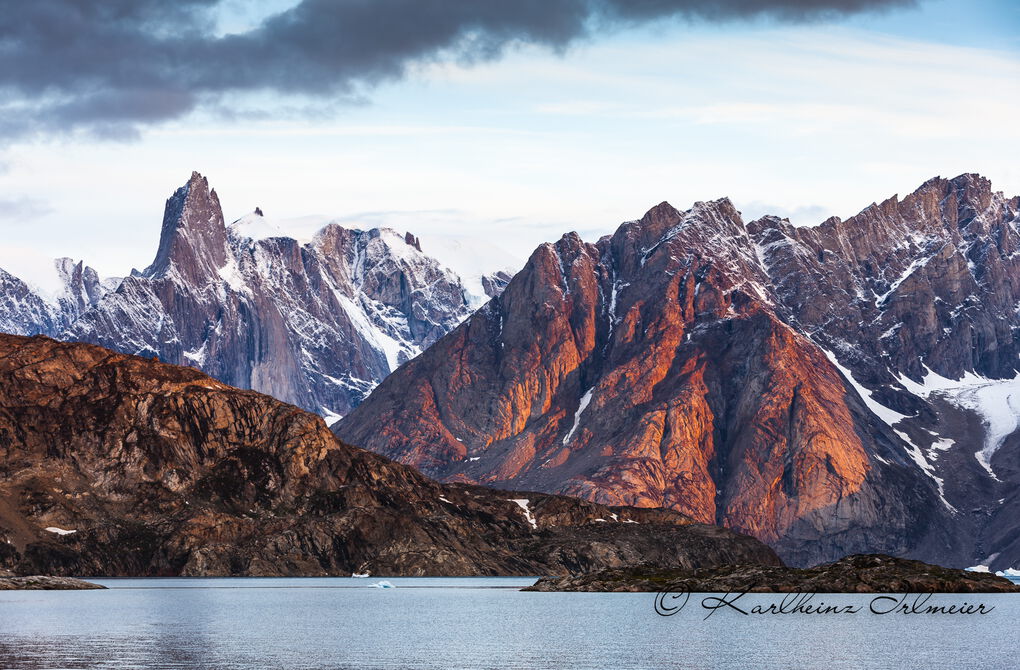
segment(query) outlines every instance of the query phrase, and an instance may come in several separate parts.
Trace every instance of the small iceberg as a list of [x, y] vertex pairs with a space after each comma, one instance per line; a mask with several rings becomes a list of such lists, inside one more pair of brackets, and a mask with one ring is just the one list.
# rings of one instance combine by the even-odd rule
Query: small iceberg
[[353, 578], [366, 578], [370, 577], [370, 573], [367, 572], [363, 573], [354, 572], [351, 576]]
[[387, 589], [392, 589], [396, 587], [393, 584], [387, 581], [383, 580], [370, 585], [372, 588]]

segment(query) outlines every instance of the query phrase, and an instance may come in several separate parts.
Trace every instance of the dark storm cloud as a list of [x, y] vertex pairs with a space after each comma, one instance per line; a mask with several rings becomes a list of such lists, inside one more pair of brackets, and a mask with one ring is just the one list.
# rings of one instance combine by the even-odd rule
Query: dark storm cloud
[[219, 105], [226, 94], [244, 92], [299, 94], [324, 99], [356, 99], [360, 91], [382, 81], [403, 77], [409, 65], [436, 60], [475, 62], [495, 59], [517, 44], [536, 44], [560, 51], [575, 42], [618, 27], [674, 17], [713, 22], [764, 16], [783, 21], [805, 21], [911, 4], [909, 0], [305, 0], [242, 34], [216, 35], [214, 13], [217, 0], [0, 0], [0, 136], [12, 137], [83, 130], [109, 136], [130, 136], [142, 125], [178, 118], [202, 105]]

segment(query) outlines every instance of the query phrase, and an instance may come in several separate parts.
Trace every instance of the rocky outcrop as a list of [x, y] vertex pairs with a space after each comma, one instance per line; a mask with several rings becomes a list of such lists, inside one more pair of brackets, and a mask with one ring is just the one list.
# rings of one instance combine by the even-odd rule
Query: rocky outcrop
[[103, 589], [107, 587], [82, 580], [66, 577], [36, 576], [0, 578], [0, 591], [7, 590], [91, 590]]
[[512, 278], [511, 273], [504, 271], [497, 271], [488, 275], [484, 275], [480, 278], [485, 295], [491, 298], [498, 297], [507, 286]]
[[1005, 578], [986, 573], [976, 573], [882, 555], [853, 555], [832, 563], [805, 569], [777, 566], [755, 565], [747, 566], [733, 565], [699, 569], [665, 569], [651, 565], [600, 570], [578, 575], [542, 578], [523, 591], [653, 592], [700, 593], [863, 593], [999, 593], [1020, 592], [1020, 586]]
[[440, 485], [406, 466], [338, 441], [320, 417], [254, 392], [235, 389], [194, 370], [83, 344], [58, 342], [44, 337], [0, 336], [0, 567], [21, 574], [88, 575], [348, 575], [353, 572], [381, 575], [490, 575], [557, 574], [655, 560], [667, 565], [705, 566], [728, 562], [778, 562], [774, 552], [756, 540], [720, 528], [703, 528], [677, 512], [604, 505], [555, 495], [492, 490], [468, 484]]
[[[973, 565], [1007, 542], [989, 536], [988, 511], [1016, 503], [1016, 482], [994, 483], [973, 454], [982, 448], [981, 416], [958, 402], [953, 413], [940, 411], [944, 398], [918, 390], [923, 359], [948, 376], [1014, 377], [1020, 319], [1012, 308], [1018, 200], [992, 193], [988, 181], [968, 174], [953, 180], [931, 180], [910, 197], [870, 207], [853, 219], [796, 229], [780, 219], [766, 219], [746, 224], [728, 199], [698, 204], [682, 213], [664, 202], [592, 245], [571, 234], [538, 249], [501, 295], [382, 383], [364, 404], [334, 427], [337, 434], [442, 479], [569, 493], [600, 502], [675, 509], [701, 522], [723, 524], [771, 543], [790, 564], [808, 565], [863, 551], [918, 557], [958, 566]], [[1016, 546], [991, 558], [1005, 568], [1020, 560]]]

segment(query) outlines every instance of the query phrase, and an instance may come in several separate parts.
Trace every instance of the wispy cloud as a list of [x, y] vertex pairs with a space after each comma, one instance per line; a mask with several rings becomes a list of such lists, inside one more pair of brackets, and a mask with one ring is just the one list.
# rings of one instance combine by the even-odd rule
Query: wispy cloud
[[[536, 103], [533, 108], [538, 114], [635, 120], [673, 121], [702, 126], [727, 126], [794, 137], [854, 132], [872, 136], [885, 133], [913, 139], [1020, 139], [1020, 125], [1014, 121], [1020, 102], [1020, 61], [1015, 55], [980, 49], [920, 42], [846, 30], [830, 30], [824, 34], [788, 31], [781, 36], [784, 49], [774, 49], [775, 32], [762, 37], [741, 37], [727, 43], [731, 53], [716, 53], [730, 79], [706, 83], [693, 72], [682, 73], [693, 85], [678, 87], [652, 74], [663, 70], [650, 66], [642, 80], [600, 71], [603, 87], [617, 93], [614, 100], [586, 99], [549, 100]], [[664, 61], [675, 55], [665, 48], [658, 56]], [[544, 76], [569, 77], [568, 72], [554, 71]], [[747, 52], [758, 52], [753, 62], [746, 60]], [[704, 50], [717, 49], [719, 45], [705, 44]], [[754, 87], [756, 78], [768, 86]]]

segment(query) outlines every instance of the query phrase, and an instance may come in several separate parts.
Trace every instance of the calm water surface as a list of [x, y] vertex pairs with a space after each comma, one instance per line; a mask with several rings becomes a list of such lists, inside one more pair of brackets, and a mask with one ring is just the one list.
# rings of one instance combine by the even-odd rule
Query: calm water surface
[[[949, 668], [1014, 669], [1020, 667], [1016, 630], [1020, 614], [1020, 595], [935, 595], [938, 604], [981, 602], [996, 609], [984, 616], [918, 615], [874, 615], [865, 613], [870, 596], [841, 595], [815, 596], [827, 603], [863, 605], [865, 612], [854, 615], [746, 615], [719, 610], [705, 621], [700, 596], [693, 596], [684, 610], [669, 618], [655, 615], [653, 594], [522, 593], [516, 590], [534, 580], [511, 578], [391, 578], [394, 589], [370, 588], [378, 579], [236, 579], [139, 579], [97, 580], [111, 590], [72, 592], [0, 592], [0, 668], [335, 668], [596, 669], [679, 668], [702, 669], [795, 668], [837, 670], [855, 668]], [[775, 595], [756, 595], [741, 600], [748, 605], [778, 602]]]

